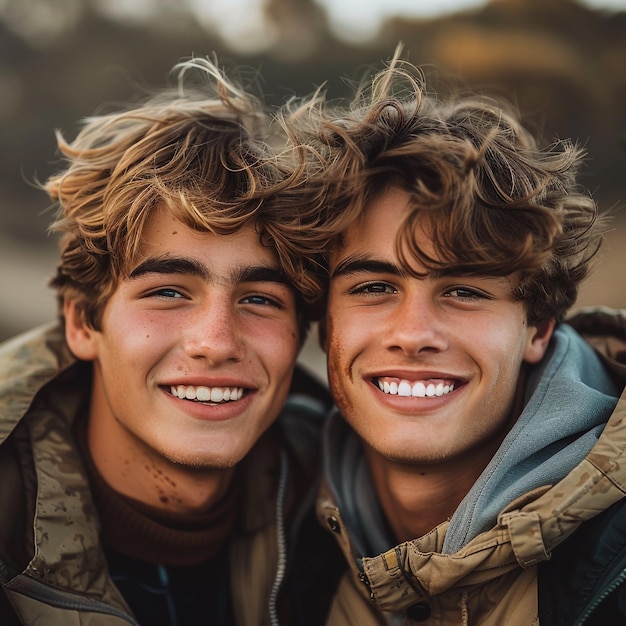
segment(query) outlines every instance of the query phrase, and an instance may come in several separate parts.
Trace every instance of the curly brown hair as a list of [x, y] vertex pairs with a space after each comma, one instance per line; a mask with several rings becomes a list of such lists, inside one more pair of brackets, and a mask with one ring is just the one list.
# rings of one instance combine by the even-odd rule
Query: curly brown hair
[[284, 273], [297, 290], [302, 315], [302, 300], [316, 299], [320, 291], [320, 279], [315, 273], [318, 244], [309, 241], [306, 217], [300, 214], [288, 195], [279, 193], [298, 184], [298, 168], [287, 169], [270, 146], [269, 117], [260, 99], [235, 85], [211, 60], [198, 58], [177, 64], [173, 71], [179, 86], [164, 89], [123, 110], [87, 118], [75, 139], [70, 143], [57, 131], [57, 144], [68, 166], [41, 185], [58, 205], [58, 214], [50, 230], [62, 233], [59, 265], [50, 285], [56, 289], [60, 302], [71, 297], [89, 325], [99, 330], [103, 308], [122, 277], [127, 276], [136, 261], [145, 226], [155, 208], [163, 205], [191, 229], [218, 234], [232, 233], [246, 224], [253, 224], [263, 244], [274, 248]]
[[[328, 249], [340, 244], [342, 234], [367, 208], [368, 202], [384, 188], [397, 184], [412, 195], [411, 209], [407, 212], [396, 243], [399, 257], [409, 274], [423, 276], [415, 267], [415, 261], [427, 271], [441, 269], [466, 274], [508, 275], [517, 272], [521, 278], [515, 296], [524, 303], [531, 324], [551, 318], [561, 321], [576, 299], [579, 286], [590, 270], [590, 263], [601, 243], [603, 218], [598, 219], [597, 203], [577, 184], [576, 178], [584, 153], [574, 142], [562, 140], [542, 148], [520, 121], [520, 116], [507, 102], [474, 94], [458, 95], [443, 100], [428, 92], [423, 73], [415, 66], [398, 58], [398, 51], [390, 63], [367, 84], [363, 83], [349, 105], [327, 103], [322, 92], [305, 101], [293, 101], [284, 107], [280, 120], [294, 146], [308, 154], [310, 203], [322, 207], [321, 230], [328, 238]], [[414, 233], [426, 214], [437, 257], [428, 256], [416, 243]]]

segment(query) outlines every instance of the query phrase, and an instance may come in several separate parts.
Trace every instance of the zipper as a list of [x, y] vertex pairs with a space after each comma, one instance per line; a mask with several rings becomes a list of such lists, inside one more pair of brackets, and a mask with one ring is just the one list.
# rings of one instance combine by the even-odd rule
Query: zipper
[[369, 579], [366, 573], [364, 572], [363, 567], [362, 561], [360, 558], [358, 564], [360, 571], [358, 577], [360, 581], [366, 588], [369, 594], [370, 598], [369, 598], [371, 602], [375, 602], [375, 597], [371, 589], [371, 584]]
[[276, 523], [277, 545], [278, 555], [276, 572], [269, 599], [269, 607], [270, 621], [273, 626], [279, 626], [279, 622], [277, 608], [277, 601], [279, 592], [285, 575], [287, 560], [287, 552], [285, 532], [284, 513], [288, 471], [288, 458], [285, 450], [281, 450], [281, 469], [276, 504]]
[[626, 581], [626, 569], [622, 569], [619, 575], [614, 579], [613, 583], [600, 594], [600, 596], [595, 599], [579, 619], [575, 622], [574, 626], [582, 626], [605, 599]]

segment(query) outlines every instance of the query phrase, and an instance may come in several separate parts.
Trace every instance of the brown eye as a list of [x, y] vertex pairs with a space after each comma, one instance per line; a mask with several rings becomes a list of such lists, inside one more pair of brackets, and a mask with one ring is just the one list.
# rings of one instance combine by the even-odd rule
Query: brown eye
[[444, 297], [451, 297], [461, 299], [480, 299], [487, 298], [486, 294], [477, 290], [469, 288], [461, 287], [457, 287], [448, 290], [444, 293]]
[[369, 283], [361, 284], [350, 291], [351, 294], [375, 295], [384, 294], [393, 294], [398, 293], [398, 290], [391, 284], [383, 282], [371, 282]]

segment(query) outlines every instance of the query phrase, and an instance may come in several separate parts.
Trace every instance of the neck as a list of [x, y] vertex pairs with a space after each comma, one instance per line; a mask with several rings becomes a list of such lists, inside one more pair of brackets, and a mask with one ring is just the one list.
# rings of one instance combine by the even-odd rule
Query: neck
[[485, 463], [481, 460], [474, 463], [442, 465], [400, 463], [380, 456], [373, 450], [366, 446], [365, 450], [377, 495], [396, 541], [403, 542], [419, 538], [450, 518], [485, 467]]
[[87, 426], [87, 445], [95, 467], [109, 486], [119, 493], [154, 508], [170, 513], [189, 515], [195, 513], [202, 514], [220, 501], [228, 490], [234, 473], [234, 468], [198, 468], [171, 461], [147, 448], [130, 433], [120, 440], [119, 433], [113, 446], [105, 429], [100, 427], [99, 422], [90, 419]]
[[[113, 488], [104, 478], [96, 467], [87, 442], [87, 426], [84, 420], [77, 419], [74, 426], [77, 445], [84, 459], [92, 496], [98, 512], [101, 524], [100, 538], [109, 558], [119, 559], [119, 555], [148, 563], [159, 563], [175, 567], [188, 567], [204, 563], [213, 558], [223, 549], [236, 523], [239, 507], [239, 481], [232, 481], [230, 488], [220, 501], [203, 512], [196, 510], [187, 515], [180, 510], [165, 509], [162, 504], [156, 508], [147, 503], [138, 502], [135, 489]], [[121, 491], [128, 491], [131, 496], [127, 497]]]

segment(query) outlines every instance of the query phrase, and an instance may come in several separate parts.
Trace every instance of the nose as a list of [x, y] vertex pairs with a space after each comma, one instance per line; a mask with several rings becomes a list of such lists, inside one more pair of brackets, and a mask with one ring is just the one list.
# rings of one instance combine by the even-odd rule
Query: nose
[[193, 311], [193, 317], [187, 320], [186, 328], [184, 330], [184, 350], [191, 358], [204, 359], [214, 366], [227, 362], [235, 362], [243, 360], [245, 353], [245, 345], [240, 332], [237, 317], [227, 298], [214, 298], [209, 302]]
[[422, 294], [416, 293], [405, 293], [397, 303], [389, 317], [384, 333], [383, 346], [388, 349], [403, 352], [410, 356], [425, 352], [439, 352], [445, 350], [449, 344], [444, 328], [442, 312], [438, 310], [437, 305]]

